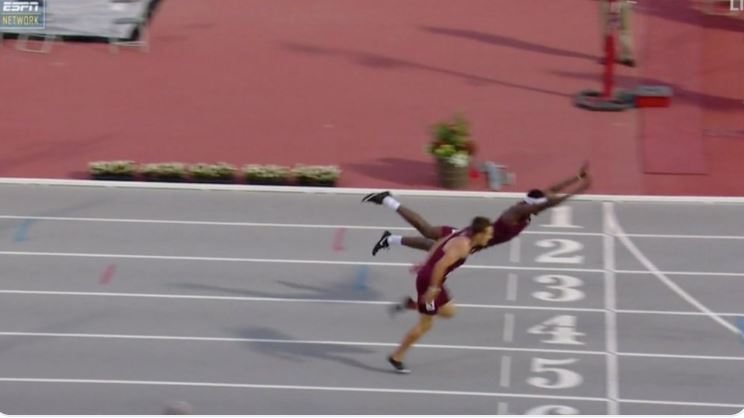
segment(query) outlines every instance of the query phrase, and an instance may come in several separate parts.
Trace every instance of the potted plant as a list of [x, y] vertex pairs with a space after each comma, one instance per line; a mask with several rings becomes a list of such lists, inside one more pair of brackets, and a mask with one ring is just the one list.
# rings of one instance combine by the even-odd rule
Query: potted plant
[[292, 171], [294, 177], [300, 185], [309, 186], [332, 187], [336, 185], [339, 179], [341, 172], [340, 168], [336, 166], [314, 166], [296, 165]]
[[149, 181], [170, 182], [180, 182], [185, 180], [187, 175], [187, 170], [185, 164], [172, 162], [170, 163], [163, 163], [147, 164], [142, 166], [141, 172], [145, 179]]
[[449, 189], [456, 189], [464, 187], [469, 181], [468, 175], [471, 158], [475, 153], [475, 145], [470, 136], [469, 122], [460, 116], [455, 116], [452, 120], [438, 123], [433, 127], [432, 134], [433, 138], [429, 145], [428, 150], [435, 158], [437, 162], [440, 181], [442, 186]]
[[188, 169], [189, 176], [193, 181], [205, 183], [232, 183], [235, 181], [236, 167], [230, 164], [221, 162], [216, 164], [209, 164], [201, 163], [190, 165]]
[[135, 161], [99, 161], [95, 162], [90, 162], [88, 165], [90, 174], [93, 179], [100, 180], [105, 180], [128, 181], [134, 180], [137, 171], [137, 167]]
[[244, 166], [243, 171], [247, 182], [251, 184], [262, 185], [287, 185], [290, 180], [290, 170], [287, 166], [273, 165], [261, 165], [252, 164]]

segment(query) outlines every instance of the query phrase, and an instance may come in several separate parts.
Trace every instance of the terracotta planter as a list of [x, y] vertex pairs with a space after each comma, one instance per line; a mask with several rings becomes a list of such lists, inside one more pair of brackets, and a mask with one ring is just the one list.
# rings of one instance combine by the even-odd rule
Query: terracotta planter
[[460, 189], [466, 186], [469, 181], [469, 170], [468, 166], [460, 167], [452, 164], [442, 159], [438, 159], [437, 161], [439, 177], [441, 186], [448, 189]]

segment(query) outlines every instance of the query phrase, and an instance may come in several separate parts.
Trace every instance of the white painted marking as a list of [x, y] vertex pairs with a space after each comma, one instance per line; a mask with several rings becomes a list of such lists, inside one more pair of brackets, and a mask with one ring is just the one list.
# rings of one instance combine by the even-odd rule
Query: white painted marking
[[[280, 344], [358, 346], [379, 347], [397, 347], [399, 343], [352, 341], [314, 340], [268, 339], [252, 338], [220, 337], [176, 336], [148, 335], [120, 334], [65, 333], [18, 332], [0, 332], [0, 337], [23, 337], [56, 338], [107, 339], [174, 341], [213, 342], [239, 342]], [[436, 344], [417, 344], [416, 347], [430, 349], [511, 352], [524, 352], [607, 356], [605, 351], [528, 348], [514, 347], [487, 346], [448, 345]], [[619, 356], [650, 358], [665, 358], [703, 360], [715, 360], [744, 361], [744, 357], [727, 356], [686, 355], [655, 353], [630, 353], [618, 352]]]
[[713, 240], [744, 240], [744, 236], [720, 235], [686, 235], [664, 234], [639, 234], [634, 233], [630, 234], [625, 234], [629, 237], [634, 238], [652, 238], [675, 239], [690, 239]]
[[744, 361], [744, 357], [734, 356], [723, 356], [701, 355], [693, 355], [673, 354], [651, 353], [642, 353], [622, 352], [616, 353], [621, 356], [634, 357], [646, 357], [661, 358], [684, 359], [707, 360], [717, 360], [740, 361]]
[[550, 335], [551, 339], [546, 339], [539, 341], [542, 343], [551, 344], [574, 345], [586, 345], [577, 339], [587, 334], [576, 331], [577, 323], [577, 319], [575, 315], [558, 315], [547, 320], [541, 323], [531, 327], [526, 332], [536, 335]]
[[[363, 305], [391, 305], [399, 302], [387, 301], [347, 300], [321, 299], [287, 298], [254, 297], [240, 296], [223, 296], [180, 294], [157, 294], [135, 293], [93, 292], [58, 291], [48, 291], [14, 290], [7, 289], [0, 290], [0, 294], [32, 295], [39, 296], [77, 296], [100, 297], [121, 297], [201, 300], [260, 302], [316, 303], [352, 304]], [[600, 309], [584, 308], [525, 306], [511, 305], [498, 305], [457, 303], [457, 307], [464, 308], [503, 309], [518, 310], [541, 310], [554, 311], [559, 310], [577, 312], [604, 312]]]
[[604, 278], [605, 297], [606, 345], [607, 352], [606, 361], [607, 372], [606, 379], [608, 406], [607, 414], [612, 415], [619, 415], [619, 365], [617, 353], [618, 349], [616, 308], [615, 255], [614, 239], [611, 226], [610, 213], [613, 204], [606, 201], [603, 205], [603, 261], [605, 273]]
[[[180, 225], [189, 226], [242, 227], [288, 228], [333, 229], [343, 228], [353, 230], [375, 230], [416, 231], [411, 227], [389, 226], [359, 225], [329, 224], [272, 223], [259, 222], [218, 221], [202, 220], [147, 219], [139, 218], [112, 218], [90, 217], [70, 217], [48, 216], [0, 215], [0, 220], [33, 220], [51, 222], [77, 222], [100, 223], [122, 223], [145, 224]], [[601, 236], [602, 233], [559, 231], [523, 231], [522, 234], [537, 235], [582, 236]]]
[[672, 281], [653, 264], [635, 245], [625, 234], [614, 213], [614, 209], [611, 205], [607, 211], [607, 216], [615, 235], [635, 257], [647, 269], [665, 285], [688, 303], [706, 314], [713, 320], [725, 328], [737, 335], [741, 335], [741, 331], [736, 327], [717, 315], [693, 297]]
[[694, 406], [727, 407], [734, 407], [739, 408], [744, 407], [744, 403], [740, 404], [716, 403], [692, 402], [667, 401], [661, 400], [649, 400], [627, 399], [622, 398], [618, 401], [625, 403], [653, 404], [666, 405]]
[[536, 242], [536, 246], [543, 248], [556, 248], [553, 250], [541, 255], [536, 258], [536, 262], [541, 263], [579, 264], [584, 264], [584, 256], [580, 255], [568, 256], [567, 255], [577, 252], [583, 249], [583, 244], [577, 241], [564, 239], [544, 239]]
[[[699, 276], [707, 278], [708, 277], [744, 277], [744, 272], [705, 272], [703, 271], [699, 272], [679, 271], [661, 271], [659, 272], [666, 275], [681, 276]], [[616, 273], [625, 274], [651, 275], [654, 273], [647, 270], [616, 270]]]
[[567, 359], [558, 359], [532, 358], [531, 371], [535, 373], [554, 373], [556, 378], [552, 384], [550, 378], [539, 376], [534, 376], [527, 379], [527, 382], [532, 385], [544, 389], [563, 389], [572, 388], [578, 386], [584, 381], [580, 374], [572, 370], [556, 367], [547, 367], [550, 366], [569, 365], [577, 362], [578, 360], [573, 358]]
[[545, 405], [537, 407], [531, 409], [526, 412], [525, 415], [579, 415], [580, 413], [578, 409], [571, 407], [563, 405]]
[[501, 358], [501, 366], [500, 383], [501, 387], [505, 387], [506, 388], [510, 387], [511, 371], [511, 356], [503, 355]]
[[[183, 190], [257, 192], [301, 194], [358, 195], [364, 195], [374, 192], [379, 192], [380, 189], [360, 188], [272, 186], [237, 185], [185, 183], [129, 182], [58, 179], [21, 178], [0, 178], [0, 184], [72, 187], [140, 189], [160, 189]], [[732, 203], [739, 204], [744, 203], [744, 198], [740, 197], [714, 196], [662, 196], [640, 195], [595, 195], [583, 194], [572, 197], [573, 201], [588, 201], [675, 203], [710, 203], [715, 204]], [[520, 199], [524, 198], [524, 193], [508, 192], [462, 191], [399, 189], [388, 189], [392, 194], [400, 196], [445, 197], [489, 199]]]
[[504, 326], [502, 336], [504, 342], [508, 343], [512, 343], [514, 338], [515, 320], [515, 315], [512, 313], [504, 313]]
[[[707, 314], [703, 312], [695, 311], [665, 311], [643, 310], [617, 309], [616, 312], [626, 314], [642, 314], [665, 315], [672, 315], [695, 316], [707, 316]], [[744, 312], [731, 313], [727, 313], [715, 312], [718, 316], [744, 316]]]
[[507, 301], [513, 302], [517, 300], [518, 288], [518, 277], [516, 273], [509, 273], [507, 277], [507, 282], [506, 297]]
[[[44, 291], [28, 290], [0, 289], [0, 294], [11, 294], [45, 296], [73, 296], [106, 297], [158, 298], [169, 299], [232, 301], [257, 302], [317, 303], [351, 304], [366, 305], [391, 305], [399, 302], [387, 301], [347, 300], [321, 299], [291, 298], [250, 297], [244, 296], [221, 296], [190, 294], [157, 294], [135, 293], [95, 292], [60, 291]], [[499, 309], [580, 312], [604, 313], [605, 309], [591, 308], [563, 307], [477, 304], [458, 303], [457, 307], [464, 308]], [[626, 310], [618, 309], [617, 313], [665, 315], [705, 316], [706, 314], [701, 312], [638, 310]], [[744, 316], [744, 312], [737, 313], [716, 313], [721, 316]]]
[[[0, 255], [17, 256], [58, 257], [81, 258], [103, 258], [126, 259], [155, 260], [188, 261], [223, 262], [264, 263], [331, 265], [352, 265], [356, 266], [363, 265], [385, 267], [401, 267], [410, 268], [410, 263], [379, 262], [365, 261], [342, 261], [320, 260], [286, 259], [275, 259], [228, 257], [182, 256], [174, 256], [131, 254], [82, 253], [46, 252], [0, 251]], [[603, 271], [599, 269], [544, 268], [538, 267], [529, 267], [478, 265], [466, 265], [459, 268], [464, 269], [501, 270], [557, 271], [578, 272], [585, 272], [596, 273]]]
[[539, 276], [534, 279], [537, 283], [548, 285], [547, 288], [559, 291], [561, 293], [557, 295], [546, 291], [533, 292], [532, 295], [536, 299], [549, 302], [571, 302], [585, 299], [585, 293], [577, 288], [583, 285], [582, 279], [571, 276], [563, 275], [549, 274]]
[[583, 228], [580, 226], [574, 225], [572, 222], [572, 216], [573, 214], [571, 206], [564, 205], [555, 207], [550, 210], [550, 222], [551, 223], [540, 225], [544, 227], [555, 228]]
[[199, 226], [252, 227], [283, 228], [333, 229], [341, 228], [363, 230], [387, 230], [414, 231], [415, 229], [411, 227], [385, 226], [348, 225], [334, 224], [314, 224], [280, 223], [244, 222], [224, 221], [182, 220], [154, 219], [114, 218], [68, 217], [37, 216], [33, 216], [1, 215], [0, 219], [14, 220], [25, 219], [66, 222], [120, 223], [145, 224], [172, 225]]
[[518, 236], [510, 241], [510, 252], [509, 259], [511, 263], [520, 263], [520, 258], [521, 240]]
[[[316, 345], [358, 346], [381, 347], [397, 347], [399, 343], [347, 341], [319, 340], [262, 339], [258, 338], [212, 337], [176, 336], [144, 335], [112, 334], [66, 333], [16, 332], [0, 332], [0, 337], [70, 338], [91, 339], [116, 339], [172, 341], [215, 342], [238, 342], [284, 344]], [[604, 356], [606, 352], [583, 350], [541, 349], [488, 346], [447, 345], [437, 344], [416, 344], [417, 348], [479, 351], [491, 351], [551, 353], [561, 354], [596, 355]]]
[[[260, 227], [324, 229], [336, 229], [341, 228], [363, 230], [381, 230], [414, 231], [413, 227], [387, 226], [328, 224], [269, 223], [263, 222], [211, 221], [203, 220], [144, 219], [132, 218], [70, 217], [20, 215], [0, 215], [0, 220], [41, 220], [51, 222], [57, 221], [64, 222], [124, 223], [205, 226], [254, 227]], [[696, 235], [662, 234], [630, 233], [626, 236], [633, 238], [695, 239], [712, 240], [744, 240], [744, 236], [736, 235]], [[586, 236], [602, 236], [603, 233], [562, 231], [537, 231], [525, 231], [521, 234], [534, 235]]]
[[357, 387], [302, 386], [296, 385], [279, 385], [232, 383], [200, 382], [170, 381], [120, 380], [86, 379], [64, 379], [32, 378], [0, 377], [0, 382], [26, 383], [97, 384], [138, 385], [143, 386], [169, 386], [225, 388], [260, 389], [341, 392], [383, 393], [458, 396], [483, 397], [507, 397], [537, 399], [554, 399], [605, 402], [605, 398], [570, 396], [525, 394], [521, 393], [478, 392], [434, 390]]

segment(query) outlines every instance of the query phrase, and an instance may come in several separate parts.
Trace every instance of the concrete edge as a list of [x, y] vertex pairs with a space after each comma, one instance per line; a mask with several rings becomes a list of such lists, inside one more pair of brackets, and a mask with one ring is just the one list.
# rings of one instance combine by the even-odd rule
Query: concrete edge
[[[133, 181], [111, 181], [55, 179], [19, 178], [0, 178], [0, 185], [23, 185], [108, 188], [139, 189], [160, 189], [183, 190], [255, 192], [319, 194], [344, 195], [361, 195], [382, 189], [327, 187], [265, 186], [234, 184], [174, 183], [145, 182]], [[681, 203], [729, 203], [744, 204], [744, 197], [688, 196], [617, 195], [592, 195], [588, 194], [575, 196], [572, 200], [583, 201]], [[440, 190], [398, 189], [387, 189], [400, 196], [468, 198], [484, 198], [488, 199], [505, 198], [521, 198], [524, 193], [504, 192], [456, 191]]]

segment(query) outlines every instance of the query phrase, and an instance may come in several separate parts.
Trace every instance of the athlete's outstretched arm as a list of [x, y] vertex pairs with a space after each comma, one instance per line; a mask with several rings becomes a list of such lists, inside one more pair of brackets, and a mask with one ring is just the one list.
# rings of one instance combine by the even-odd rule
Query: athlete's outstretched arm
[[547, 201], [544, 203], [532, 205], [516, 205], [509, 209], [509, 216], [522, 217], [526, 215], [536, 215], [545, 210], [559, 205], [568, 199], [587, 190], [591, 184], [591, 180], [589, 174], [584, 172], [584, 176], [581, 178], [581, 182], [578, 186], [564, 194], [550, 194], [546, 196]]
[[551, 186], [546, 190], [546, 195], [554, 194], [558, 193], [571, 186], [583, 180], [583, 178], [587, 175], [588, 167], [588, 163], [585, 162], [580, 169], [577, 176], [573, 176]]
[[578, 186], [564, 194], [560, 195], [553, 194], [547, 196], [547, 202], [545, 203], [532, 206], [527, 206], [531, 213], [536, 215], [545, 210], [559, 205], [568, 199], [578, 194], [585, 192], [591, 186], [591, 180], [588, 173], [584, 173], [580, 181], [581, 182]]

